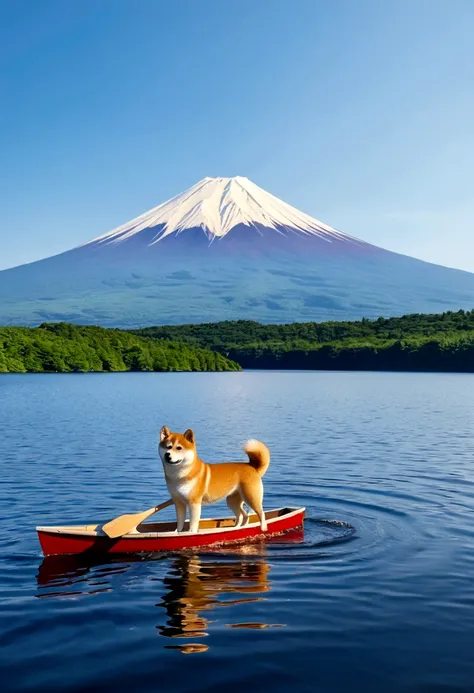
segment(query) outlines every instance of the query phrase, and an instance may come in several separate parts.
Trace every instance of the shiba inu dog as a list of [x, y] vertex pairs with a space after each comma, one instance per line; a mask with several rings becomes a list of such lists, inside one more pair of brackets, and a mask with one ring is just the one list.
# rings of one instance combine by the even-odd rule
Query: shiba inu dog
[[226, 497], [228, 506], [236, 515], [236, 526], [248, 523], [248, 515], [243, 506], [244, 502], [257, 514], [263, 531], [268, 529], [262, 505], [263, 497], [263, 489], [262, 478], [270, 464], [270, 451], [261, 441], [251, 440], [245, 444], [244, 449], [250, 462], [209, 464], [202, 461], [197, 455], [194, 432], [189, 428], [184, 434], [171, 432], [165, 425], [160, 431], [159, 454], [163, 464], [166, 483], [176, 509], [177, 531], [183, 531], [186, 518], [186, 511], [189, 506], [190, 531], [194, 533], [198, 532], [202, 504], [210, 504]]

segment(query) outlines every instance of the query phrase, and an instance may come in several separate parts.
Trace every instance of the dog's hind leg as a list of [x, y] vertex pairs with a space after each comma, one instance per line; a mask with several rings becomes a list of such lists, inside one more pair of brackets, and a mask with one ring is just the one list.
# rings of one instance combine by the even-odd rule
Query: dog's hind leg
[[244, 526], [248, 524], [250, 516], [244, 506], [244, 502], [242, 499], [241, 507], [243, 515], [243, 519], [242, 526]]
[[267, 531], [267, 524], [262, 504], [263, 498], [263, 485], [259, 476], [257, 481], [252, 482], [254, 483], [242, 482], [240, 488], [240, 494], [247, 505], [257, 514], [263, 531]]
[[235, 526], [238, 527], [248, 522], [248, 514], [245, 510], [243, 506], [243, 500], [241, 495], [238, 490], [227, 497], [227, 504], [229, 508], [234, 513], [236, 517]]

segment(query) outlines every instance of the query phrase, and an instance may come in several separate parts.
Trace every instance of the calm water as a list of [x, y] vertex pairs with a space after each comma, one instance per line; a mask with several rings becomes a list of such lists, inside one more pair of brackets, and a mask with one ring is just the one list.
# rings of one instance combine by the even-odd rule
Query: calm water
[[[0, 377], [1, 528], [0, 539], [0, 678], [2, 691], [115, 691], [217, 692], [238, 690], [351, 692], [474, 691], [474, 376], [465, 375], [255, 372], [222, 374], [29, 375]], [[194, 427], [201, 456], [208, 461], [239, 458], [242, 441], [257, 436], [269, 444], [273, 457], [266, 479], [266, 507], [304, 503], [308, 510], [303, 544], [276, 543], [236, 550], [97, 562], [42, 560], [34, 525], [103, 520], [120, 513], [145, 509], [167, 497], [156, 451], [157, 430], [164, 423], [176, 430]], [[224, 504], [206, 509], [207, 515], [225, 512]]]

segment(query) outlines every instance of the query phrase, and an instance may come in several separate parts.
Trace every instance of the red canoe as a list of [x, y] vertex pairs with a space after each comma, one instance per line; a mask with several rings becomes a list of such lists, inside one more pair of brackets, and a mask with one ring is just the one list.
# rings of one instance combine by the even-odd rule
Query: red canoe
[[134, 532], [112, 540], [102, 532], [100, 524], [75, 526], [37, 527], [38, 536], [44, 555], [57, 555], [95, 553], [119, 554], [147, 552], [170, 551], [209, 546], [218, 544], [239, 543], [280, 535], [303, 526], [305, 509], [287, 507], [265, 512], [268, 527], [266, 532], [262, 532], [257, 516], [251, 514], [248, 524], [243, 527], [234, 527], [235, 518], [205, 519], [201, 520], [198, 533], [191, 534], [188, 530], [177, 534], [175, 522], [144, 523], [138, 526]]

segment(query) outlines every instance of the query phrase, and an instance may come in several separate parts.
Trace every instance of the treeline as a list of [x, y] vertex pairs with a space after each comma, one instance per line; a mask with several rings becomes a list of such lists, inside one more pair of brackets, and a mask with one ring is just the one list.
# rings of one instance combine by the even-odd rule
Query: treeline
[[242, 321], [146, 328], [135, 333], [155, 339], [173, 339], [192, 345], [206, 346], [236, 361], [244, 368], [283, 369], [447, 371], [474, 372], [474, 310], [430, 315], [417, 314], [396, 318], [348, 322], [298, 323], [283, 325], [264, 325], [250, 321]]
[[97, 327], [79, 326], [63, 323], [56, 324], [44, 324], [36, 328], [7, 327], [0, 329], [0, 372], [61, 372], [146, 371], [217, 371], [240, 370], [240, 366], [226, 358], [216, 351], [165, 340], [150, 340], [125, 332]]
[[442, 335], [386, 341], [376, 340], [372, 342], [352, 340], [315, 345], [311, 348], [286, 348], [284, 344], [279, 346], [234, 348], [228, 351], [229, 358], [236, 360], [243, 368], [272, 369], [363, 370], [474, 372], [474, 332], [455, 335]]
[[392, 339], [404, 339], [411, 336], [430, 336], [440, 334], [474, 331], [474, 311], [460, 311], [440, 314], [415, 314], [391, 318], [379, 318], [375, 320], [317, 322], [281, 324], [262, 324], [252, 321], [230, 321], [210, 323], [151, 327], [132, 331], [143, 336], [169, 339], [214, 348], [227, 348], [235, 346], [253, 345], [272, 342], [298, 346], [304, 344], [320, 344], [358, 338], [367, 338], [383, 340]]
[[430, 371], [474, 372], [474, 310], [436, 315], [409, 315], [404, 317], [353, 322], [301, 323], [283, 325], [264, 325], [250, 321], [242, 321], [146, 328], [142, 330], [128, 331], [88, 326], [77, 326], [65, 323], [44, 324], [37, 328], [0, 327], [0, 372], [78, 372], [101, 371], [224, 371], [245, 368], [276, 369], [367, 370]]

